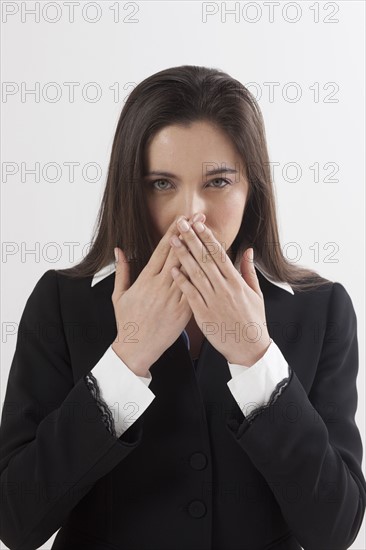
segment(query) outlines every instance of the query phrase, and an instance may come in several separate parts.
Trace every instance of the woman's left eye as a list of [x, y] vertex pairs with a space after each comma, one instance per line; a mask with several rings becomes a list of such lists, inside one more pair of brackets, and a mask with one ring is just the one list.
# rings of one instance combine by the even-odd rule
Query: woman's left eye
[[[224, 182], [228, 185], [231, 185], [231, 183], [227, 180], [223, 178], [216, 178], [210, 182], [212, 183], [216, 181], [219, 181]], [[226, 187], [226, 185], [224, 186], [215, 186], [214, 184], [214, 187], [219, 187], [217, 188]]]

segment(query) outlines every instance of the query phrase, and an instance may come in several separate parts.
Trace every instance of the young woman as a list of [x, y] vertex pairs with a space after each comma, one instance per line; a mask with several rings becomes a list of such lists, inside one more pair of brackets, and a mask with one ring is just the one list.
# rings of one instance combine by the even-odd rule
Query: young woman
[[160, 71], [140, 83], [131, 93], [121, 113], [114, 138], [107, 181], [92, 246], [87, 256], [74, 268], [46, 271], [35, 285], [22, 315], [2, 413], [0, 465], [2, 493], [0, 539], [13, 550], [38, 548], [58, 530], [52, 550], [80, 549], [161, 550], [348, 549], [360, 531], [366, 503], [366, 483], [361, 469], [363, 448], [356, 422], [358, 357], [357, 320], [351, 299], [343, 285], [288, 262], [281, 252], [263, 120], [257, 104], [244, 86], [221, 70], [187, 65]]

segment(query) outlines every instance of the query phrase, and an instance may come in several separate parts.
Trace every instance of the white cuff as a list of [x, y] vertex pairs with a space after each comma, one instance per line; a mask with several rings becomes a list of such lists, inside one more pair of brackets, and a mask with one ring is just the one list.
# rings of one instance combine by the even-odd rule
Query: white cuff
[[148, 387], [152, 379], [150, 371], [147, 378], [137, 375], [124, 363], [110, 346], [109, 346], [105, 353], [90, 372], [94, 375], [97, 380], [99, 387], [101, 396], [107, 404], [110, 409], [114, 419], [117, 437], [120, 437], [146, 409], [156, 396]]
[[281, 351], [272, 339], [272, 341], [263, 357], [250, 367], [231, 363], [228, 363], [232, 378], [226, 383], [243, 413], [247, 417], [253, 410], [268, 403], [271, 395], [278, 383], [289, 376], [289, 366]]

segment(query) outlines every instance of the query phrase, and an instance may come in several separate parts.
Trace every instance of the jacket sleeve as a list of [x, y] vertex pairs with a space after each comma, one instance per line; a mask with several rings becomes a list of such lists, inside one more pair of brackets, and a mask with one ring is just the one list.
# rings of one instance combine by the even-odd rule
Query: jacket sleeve
[[110, 345], [104, 354], [91, 371], [84, 376], [85, 381], [94, 398], [96, 399], [99, 410], [100, 409], [103, 421], [110, 433], [116, 437], [120, 437], [141, 415], [151, 403], [156, 396], [148, 387], [152, 380], [152, 376], [149, 370], [147, 377], [139, 376], [134, 373], [119, 357]]
[[231, 414], [227, 421], [227, 428], [268, 483], [293, 534], [305, 550], [346, 550], [351, 546], [359, 531], [363, 520], [366, 503], [366, 483], [361, 469], [363, 450], [361, 438], [355, 420], [358, 399], [356, 383], [358, 363], [357, 320], [350, 296], [340, 283], [334, 282], [328, 306], [328, 319], [315, 378], [308, 396], [294, 369], [290, 370], [290, 380], [275, 402], [260, 413], [250, 424], [245, 417], [241, 422]]
[[276, 343], [271, 338], [271, 343], [262, 357], [254, 364], [250, 367], [245, 366], [228, 362], [229, 367], [232, 377], [227, 384], [239, 407], [249, 423], [253, 422], [254, 418], [278, 399], [279, 396], [287, 385], [291, 376], [291, 369]]
[[143, 418], [136, 422], [119, 438], [114, 437], [106, 428], [96, 401], [91, 394], [83, 377], [74, 382], [60, 311], [57, 274], [56, 270], [48, 270], [38, 281], [27, 301], [20, 320], [15, 351], [10, 370], [2, 413], [0, 432], [0, 458], [1, 494], [0, 539], [12, 550], [28, 550], [38, 547], [48, 540], [62, 525], [73, 508], [92, 488], [94, 484], [134, 450], [141, 443]]

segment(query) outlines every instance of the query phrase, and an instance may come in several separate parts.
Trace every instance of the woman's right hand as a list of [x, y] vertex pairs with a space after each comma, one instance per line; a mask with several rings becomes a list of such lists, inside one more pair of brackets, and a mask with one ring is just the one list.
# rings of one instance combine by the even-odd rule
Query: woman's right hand
[[[122, 250], [117, 248], [119, 257], [116, 267], [115, 283], [112, 297], [117, 327], [117, 336], [112, 345], [112, 349], [134, 373], [140, 376], [145, 376], [152, 365], [162, 354], [178, 337], [186, 326], [192, 315], [192, 311], [186, 298], [175, 282], [170, 272], [173, 266], [183, 269], [169, 241], [173, 235], [180, 236], [176, 221], [182, 216], [178, 216], [171, 225], [156, 247], [149, 261], [130, 288], [129, 265]], [[202, 214], [203, 222], [206, 217]]]

